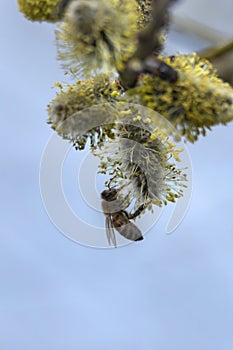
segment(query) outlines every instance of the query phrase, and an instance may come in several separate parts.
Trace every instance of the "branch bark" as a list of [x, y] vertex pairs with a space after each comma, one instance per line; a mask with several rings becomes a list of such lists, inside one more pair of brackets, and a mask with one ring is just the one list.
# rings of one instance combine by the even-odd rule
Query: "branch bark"
[[135, 86], [137, 82], [139, 74], [143, 72], [144, 68], [144, 62], [154, 53], [158, 53], [161, 49], [161, 38], [160, 38], [162, 29], [168, 24], [169, 20], [168, 9], [172, 3], [177, 0], [152, 0], [151, 5], [152, 19], [148, 26], [144, 29], [138, 34], [138, 42], [137, 47], [134, 53], [127, 63], [124, 69], [120, 72], [119, 72], [122, 85], [127, 88]]
[[199, 52], [199, 56], [206, 58], [210, 61], [217, 70], [218, 72], [219, 77], [233, 85], [233, 40], [228, 43], [222, 46], [217, 46], [209, 48], [208, 48]]

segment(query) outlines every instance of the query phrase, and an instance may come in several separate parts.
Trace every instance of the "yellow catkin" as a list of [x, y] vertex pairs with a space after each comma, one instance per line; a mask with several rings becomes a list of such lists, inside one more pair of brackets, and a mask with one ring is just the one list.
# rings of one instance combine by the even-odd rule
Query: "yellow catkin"
[[176, 145], [169, 141], [169, 135], [166, 131], [148, 124], [147, 110], [138, 105], [127, 105], [127, 104], [118, 104], [118, 110], [129, 108], [130, 113], [126, 114], [120, 113], [121, 117], [121, 123], [115, 126], [115, 138], [111, 140], [95, 153], [101, 158], [100, 171], [110, 175], [110, 181], [118, 187], [126, 184], [130, 197], [130, 202], [135, 201], [135, 208], [142, 204], [148, 203], [160, 206], [169, 202], [174, 202], [183, 195], [183, 188], [187, 180], [184, 172], [176, 166], [176, 161], [179, 161], [179, 155], [182, 149], [176, 149]]
[[[114, 81], [110, 81], [106, 75], [100, 75], [93, 79], [78, 81], [73, 84], [68, 84], [64, 85], [60, 83], [55, 83], [55, 86], [59, 88], [60, 90], [48, 106], [48, 122], [51, 126], [62, 138], [71, 140], [80, 149], [84, 148], [89, 137], [93, 142], [90, 144], [94, 147], [95, 142], [99, 143], [104, 141], [105, 137], [112, 137], [112, 126], [115, 120], [115, 110], [111, 103], [117, 101], [117, 96], [121, 95], [121, 87]], [[106, 123], [106, 126], [101, 126]]]
[[50, 102], [47, 109], [49, 117], [48, 121], [55, 130], [58, 123], [61, 123], [76, 113], [97, 104], [116, 101], [117, 96], [121, 94], [120, 86], [114, 81], [110, 81], [106, 75], [100, 75], [93, 79], [83, 80], [79, 80], [73, 84], [61, 84], [60, 82], [56, 82], [54, 85], [60, 89], [59, 93], [57, 93], [55, 98]]
[[114, 0], [110, 1], [100, 0], [77, 0], [71, 2], [67, 7], [63, 22], [59, 24], [56, 33], [58, 52], [58, 57], [62, 62], [64, 68], [75, 75], [92, 76], [96, 72], [107, 72], [122, 69], [126, 61], [133, 53], [135, 49], [137, 40], [137, 22], [138, 16], [136, 0]]
[[60, 18], [59, 9], [59, 5], [61, 1], [62, 0], [18, 0], [19, 11], [23, 13], [25, 17], [33, 21], [44, 21], [55, 22], [59, 20]]
[[200, 134], [205, 135], [207, 129], [211, 129], [212, 126], [219, 124], [225, 124], [233, 120], [233, 88], [228, 84], [223, 82], [217, 75], [211, 64], [207, 60], [199, 58], [195, 53], [188, 55], [178, 55], [174, 57], [160, 58], [166, 63], [173, 67], [178, 73], [179, 77], [177, 82], [173, 83], [163, 80], [158, 77], [147, 75], [141, 77], [136, 87], [126, 92], [125, 99], [139, 103], [158, 112], [167, 119], [191, 142], [195, 142]]

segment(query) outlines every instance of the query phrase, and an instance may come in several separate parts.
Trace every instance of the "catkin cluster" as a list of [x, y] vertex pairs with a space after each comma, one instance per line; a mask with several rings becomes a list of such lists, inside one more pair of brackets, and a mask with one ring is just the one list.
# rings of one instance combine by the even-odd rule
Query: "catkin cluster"
[[138, 28], [141, 28], [148, 23], [149, 15], [149, 5], [147, 1], [138, 3], [134, 0], [112, 0], [112, 1], [100, 0], [18, 0], [19, 10], [29, 19], [35, 21], [40, 21], [59, 22], [56, 27], [56, 39], [58, 54], [58, 58], [62, 63], [62, 67], [68, 72], [77, 77], [93, 77], [94, 74], [104, 72], [110, 72], [114, 73], [121, 70], [136, 48]]
[[[146, 37], [137, 34], [152, 21], [151, 6], [153, 0], [18, 0], [19, 9], [29, 20], [56, 22], [56, 41], [59, 59], [66, 71], [79, 78], [74, 84], [55, 84], [60, 90], [48, 106], [48, 124], [63, 138], [72, 142], [77, 149], [84, 149], [90, 140], [91, 151], [101, 159], [100, 172], [109, 174], [108, 185], [113, 184], [129, 191], [129, 202], [134, 202], [136, 211], [139, 206], [144, 205], [151, 208], [152, 204], [160, 206], [169, 202], [174, 202], [183, 195], [186, 179], [185, 172], [177, 166], [181, 149], [176, 149], [176, 145], [171, 141], [170, 136], [178, 139], [182, 136], [192, 143], [201, 135], [206, 135], [206, 130], [217, 124], [225, 124], [233, 120], [233, 91], [231, 87], [218, 78], [216, 72], [207, 60], [199, 58], [196, 54], [184, 55], [177, 54], [171, 57], [158, 57], [158, 51], [154, 52], [155, 60], [133, 61], [132, 70], [138, 74], [135, 80], [135, 86], [129, 89], [123, 88], [120, 81], [122, 73], [138, 49], [139, 41]], [[157, 41], [162, 44], [162, 32], [168, 20], [166, 8], [161, 22], [165, 25], [158, 25]]]

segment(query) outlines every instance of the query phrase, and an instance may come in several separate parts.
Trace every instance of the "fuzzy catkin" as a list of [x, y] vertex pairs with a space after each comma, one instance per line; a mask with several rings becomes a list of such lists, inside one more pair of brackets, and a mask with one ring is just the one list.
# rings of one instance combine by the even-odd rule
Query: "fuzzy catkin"
[[229, 84], [225, 83], [218, 77], [216, 72], [208, 61], [200, 58], [194, 53], [190, 55], [177, 55], [172, 57], [160, 58], [172, 67], [178, 72], [179, 78], [174, 84], [155, 76], [147, 75], [142, 75], [136, 87], [126, 92], [125, 99], [137, 103], [139, 103], [158, 112], [172, 123], [182, 135], [184, 135], [188, 141], [193, 142], [197, 140], [200, 134], [205, 135], [207, 129], [211, 129], [212, 126], [219, 124], [225, 124], [233, 120], [233, 89]]
[[61, 0], [18, 0], [18, 5], [20, 13], [21, 11], [25, 16], [27, 19], [34, 21], [42, 21], [55, 22], [60, 20], [61, 16], [60, 9], [59, 5], [60, 7]]
[[117, 111], [112, 105], [121, 94], [121, 87], [114, 81], [110, 81], [106, 75], [100, 75], [95, 79], [83, 80], [79, 80], [74, 84], [63, 85], [57, 82], [55, 85], [60, 88], [60, 92], [56, 96], [50, 103], [47, 108], [48, 114], [48, 122], [57, 133], [65, 139], [69, 139], [75, 144], [78, 149], [83, 149], [85, 146], [88, 139], [91, 139], [91, 145], [95, 147], [104, 141], [106, 137], [112, 137], [112, 129]]
[[176, 145], [169, 140], [170, 129], [167, 130], [167, 122], [154, 112], [154, 122], [157, 120], [158, 127], [153, 127], [151, 121], [152, 116], [149, 110], [138, 105], [123, 103], [119, 103], [115, 105], [118, 110], [118, 119], [115, 123], [115, 136], [94, 153], [99, 156], [101, 160], [100, 167], [100, 172], [110, 176], [110, 182], [118, 187], [127, 185], [127, 190], [130, 194], [130, 202], [135, 201], [135, 209], [144, 204], [152, 204], [160, 206], [167, 203], [167, 201], [174, 202], [183, 195], [182, 187], [185, 187], [186, 177], [182, 170], [177, 167], [175, 161], [179, 161], [179, 154], [183, 149], [176, 149]]
[[110, 1], [100, 0], [73, 0], [67, 7], [63, 22], [58, 25], [56, 33], [58, 53], [58, 57], [62, 62], [63, 68], [74, 75], [87, 77], [100, 72], [108, 72], [122, 69], [123, 65], [135, 50], [137, 38], [137, 22], [138, 18], [137, 5], [135, 0], [114, 0]]

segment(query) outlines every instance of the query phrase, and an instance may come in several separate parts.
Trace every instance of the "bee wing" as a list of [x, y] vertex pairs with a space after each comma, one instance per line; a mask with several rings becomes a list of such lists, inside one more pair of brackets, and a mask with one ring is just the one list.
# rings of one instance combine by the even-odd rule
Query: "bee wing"
[[116, 247], [117, 247], [116, 239], [114, 229], [111, 222], [111, 218], [112, 217], [108, 216], [106, 218], [106, 232], [109, 245], [111, 245], [111, 241], [115, 248]]

